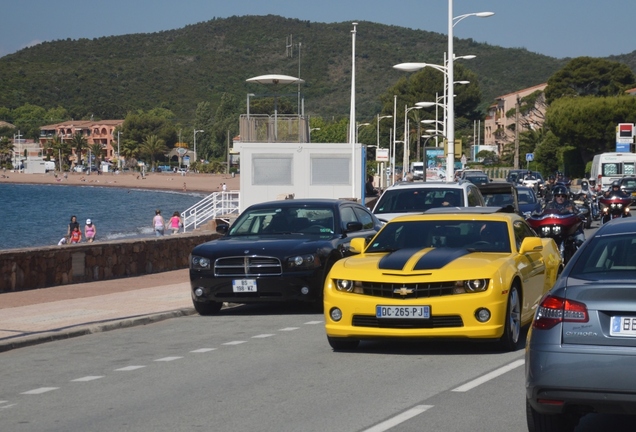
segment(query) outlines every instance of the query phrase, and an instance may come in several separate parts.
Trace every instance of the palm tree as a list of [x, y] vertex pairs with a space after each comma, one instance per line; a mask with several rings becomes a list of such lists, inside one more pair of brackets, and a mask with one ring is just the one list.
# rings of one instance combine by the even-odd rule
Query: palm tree
[[76, 132], [73, 136], [71, 142], [72, 147], [75, 149], [75, 153], [77, 158], [77, 165], [82, 165], [82, 156], [83, 150], [89, 145], [86, 139], [80, 132]]
[[95, 143], [88, 146], [91, 152], [95, 159], [95, 165], [98, 169], [98, 171], [101, 164], [101, 159], [103, 155], [103, 148], [101, 144], [99, 143]]
[[120, 150], [121, 154], [124, 158], [124, 165], [128, 167], [129, 160], [133, 160], [138, 156], [139, 152], [139, 146], [136, 141], [128, 139], [123, 141]]
[[142, 153], [148, 155], [151, 159], [151, 168], [155, 168], [155, 158], [159, 155], [163, 155], [168, 152], [167, 146], [166, 146], [164, 140], [160, 139], [155, 135], [147, 135], [142, 144], [140, 149]]
[[70, 143], [63, 140], [61, 138], [59, 135], [55, 135], [50, 142], [50, 147], [53, 151], [54, 156], [58, 159], [58, 165], [61, 171], [62, 168], [60, 164], [64, 160], [66, 156], [71, 154], [72, 150]]

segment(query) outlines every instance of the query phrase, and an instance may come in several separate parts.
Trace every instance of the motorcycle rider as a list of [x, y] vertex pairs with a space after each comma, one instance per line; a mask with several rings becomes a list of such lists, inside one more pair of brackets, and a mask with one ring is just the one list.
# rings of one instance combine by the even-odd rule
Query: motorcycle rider
[[555, 185], [555, 177], [554, 175], [550, 175], [547, 182], [544, 187], [544, 198], [545, 202], [549, 202], [553, 200], [553, 196], [552, 191]]
[[[567, 213], [578, 215], [579, 211], [575, 204], [569, 199], [569, 193], [567, 187], [561, 184], [557, 184], [553, 189], [552, 192], [554, 199], [547, 204], [545, 208], [547, 210], [553, 209], [558, 211], [562, 214]], [[585, 240], [585, 235], [583, 229], [583, 224], [580, 224], [579, 227], [573, 237], [574, 237], [577, 246], [580, 246]]]
[[592, 191], [592, 192], [597, 193], [602, 191], [600, 184], [598, 185], [597, 186], [596, 181], [592, 176], [589, 180], [589, 184]]
[[591, 200], [592, 198], [593, 200], [594, 195], [593, 191], [590, 189], [588, 181], [584, 180], [581, 183], [581, 187], [580, 194]]
[[615, 179], [612, 183], [610, 188], [604, 194], [605, 197], [611, 197], [609, 196], [623, 198], [630, 196], [627, 193], [620, 188], [620, 181]]

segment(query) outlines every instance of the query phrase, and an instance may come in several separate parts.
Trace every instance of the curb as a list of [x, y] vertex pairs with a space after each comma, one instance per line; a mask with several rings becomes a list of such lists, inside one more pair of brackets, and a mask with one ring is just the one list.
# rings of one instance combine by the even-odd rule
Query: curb
[[98, 324], [90, 323], [79, 324], [65, 328], [49, 330], [33, 334], [0, 340], [0, 353], [15, 349], [58, 340], [67, 339], [84, 335], [149, 324], [173, 318], [197, 314], [194, 308], [183, 308], [183, 309], [161, 312], [145, 315], [113, 319], [100, 322]]

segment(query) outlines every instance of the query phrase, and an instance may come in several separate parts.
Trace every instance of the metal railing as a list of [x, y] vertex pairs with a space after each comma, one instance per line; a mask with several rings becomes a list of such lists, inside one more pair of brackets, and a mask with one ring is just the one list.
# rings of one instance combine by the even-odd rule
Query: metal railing
[[223, 220], [229, 224], [231, 219], [237, 217], [240, 213], [239, 201], [240, 195], [240, 191], [226, 191], [222, 192], [216, 192], [206, 197], [194, 205], [182, 212], [183, 226], [183, 231], [191, 230], [195, 229], [207, 221], [213, 219], [219, 219]]
[[276, 116], [262, 115], [240, 115], [239, 122], [239, 126], [241, 141], [246, 142], [290, 142], [309, 143], [309, 123], [306, 117], [290, 115], [280, 115]]

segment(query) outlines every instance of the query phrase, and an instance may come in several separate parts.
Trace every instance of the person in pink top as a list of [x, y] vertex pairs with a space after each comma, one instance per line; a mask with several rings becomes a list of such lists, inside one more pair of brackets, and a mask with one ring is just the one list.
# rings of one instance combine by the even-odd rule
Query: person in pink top
[[168, 224], [170, 229], [172, 230], [172, 234], [177, 234], [183, 225], [182, 219], [181, 219], [179, 211], [175, 211]]
[[91, 219], [87, 219], [86, 222], [84, 234], [87, 242], [91, 243], [95, 240], [96, 234], [96, 228], [94, 224], [92, 223]]

